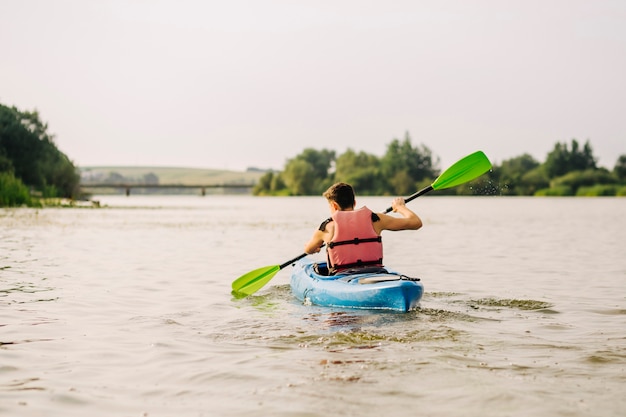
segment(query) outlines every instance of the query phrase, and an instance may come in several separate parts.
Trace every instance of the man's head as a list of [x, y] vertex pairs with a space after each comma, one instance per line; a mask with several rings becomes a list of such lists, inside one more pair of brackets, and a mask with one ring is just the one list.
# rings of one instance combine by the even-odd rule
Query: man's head
[[336, 183], [323, 193], [323, 196], [330, 202], [334, 202], [338, 205], [341, 210], [348, 210], [354, 208], [355, 202], [355, 196], [353, 188], [348, 184], [339, 182], [341, 183]]

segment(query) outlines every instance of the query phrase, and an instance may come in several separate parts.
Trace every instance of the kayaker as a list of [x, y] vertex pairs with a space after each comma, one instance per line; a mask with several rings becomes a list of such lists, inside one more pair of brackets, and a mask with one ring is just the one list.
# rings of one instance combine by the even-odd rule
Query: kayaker
[[304, 251], [308, 254], [318, 253], [323, 245], [327, 244], [327, 256], [328, 274], [359, 272], [364, 268], [383, 268], [383, 250], [381, 236], [382, 230], [417, 230], [422, 226], [422, 222], [418, 215], [405, 206], [404, 198], [400, 197], [393, 199], [391, 206], [394, 211], [403, 217], [392, 216], [382, 213], [375, 213], [364, 206], [355, 210], [356, 202], [354, 191], [351, 185], [339, 182], [333, 185], [322, 194], [328, 200], [331, 217], [322, 223], [304, 247]]

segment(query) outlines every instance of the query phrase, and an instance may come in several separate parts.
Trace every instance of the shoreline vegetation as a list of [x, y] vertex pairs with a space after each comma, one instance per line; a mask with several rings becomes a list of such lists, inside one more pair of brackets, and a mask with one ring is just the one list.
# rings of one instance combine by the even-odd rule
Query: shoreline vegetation
[[[378, 156], [350, 149], [339, 155], [335, 150], [306, 148], [299, 154], [287, 160], [283, 169], [278, 171], [249, 168], [245, 172], [194, 168], [152, 167], [76, 167], [68, 157], [55, 146], [53, 134], [48, 133], [48, 124], [42, 122], [37, 111], [28, 112], [0, 104], [0, 207], [98, 206], [97, 202], [90, 200], [90, 196], [96, 188], [99, 194], [129, 194], [132, 187], [132, 194], [198, 194], [200, 188], [203, 194], [250, 194], [258, 196], [286, 196], [319, 195], [333, 183], [340, 181], [351, 183], [360, 195], [408, 195], [431, 184], [442, 171], [438, 157], [424, 144], [414, 146], [408, 132], [402, 140], [394, 139], [389, 142], [384, 155]], [[440, 195], [525, 196], [626, 196], [626, 154], [620, 154], [611, 170], [598, 166], [589, 139], [582, 146], [573, 138], [570, 144], [557, 142], [542, 163], [526, 153], [492, 165], [494, 169], [472, 182], [436, 193]]]
[[[386, 152], [382, 157], [350, 149], [339, 155], [328, 149], [318, 150], [309, 148], [287, 161], [283, 170], [279, 172], [268, 172], [262, 176], [253, 191], [254, 195], [319, 195], [333, 183], [341, 181], [352, 184], [360, 195], [408, 195], [433, 183], [441, 171], [439, 160], [425, 144], [414, 146], [407, 131], [403, 140], [393, 139], [387, 146]], [[492, 170], [475, 180], [460, 186], [438, 192], [437, 195], [530, 196], [626, 196], [626, 154], [619, 155], [612, 170], [598, 166], [589, 139], [581, 146], [576, 139], [572, 139], [570, 144], [557, 142], [542, 163], [526, 153], [506, 160], [499, 164], [494, 163]]]

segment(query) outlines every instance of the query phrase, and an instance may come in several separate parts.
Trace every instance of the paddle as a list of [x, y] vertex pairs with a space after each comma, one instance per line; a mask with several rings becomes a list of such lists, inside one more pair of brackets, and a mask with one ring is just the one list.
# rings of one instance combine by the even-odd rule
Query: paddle
[[[405, 199], [405, 204], [422, 195], [434, 190], [440, 190], [450, 188], [473, 180], [490, 170], [492, 166], [489, 160], [482, 151], [478, 151], [461, 159], [447, 169], [430, 185], [406, 198]], [[275, 276], [277, 272], [289, 265], [294, 263], [308, 255], [304, 253], [280, 265], [275, 265], [262, 267], [249, 272], [236, 279], [232, 284], [233, 294], [240, 297], [244, 297], [252, 294], [261, 288]], [[385, 213], [392, 211], [392, 207], [388, 207], [384, 212]]]

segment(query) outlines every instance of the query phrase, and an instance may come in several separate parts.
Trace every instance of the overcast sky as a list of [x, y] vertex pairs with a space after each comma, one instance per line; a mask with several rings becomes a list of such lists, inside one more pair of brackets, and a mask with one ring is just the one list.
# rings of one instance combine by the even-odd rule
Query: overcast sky
[[178, 166], [242, 170], [250, 166], [280, 169], [306, 147], [344, 152], [348, 148], [383, 156], [388, 142], [409, 133], [414, 143], [429, 146], [445, 168], [463, 156], [481, 148], [495, 163], [527, 152], [542, 162], [556, 142], [590, 141], [600, 165], [612, 169], [619, 155], [626, 154], [626, 0], [405, 0], [368, 1], [364, 0], [216, 0], [0, 0], [0, 103], [24, 110], [38, 110], [61, 150], [78, 166], [115, 165]]

